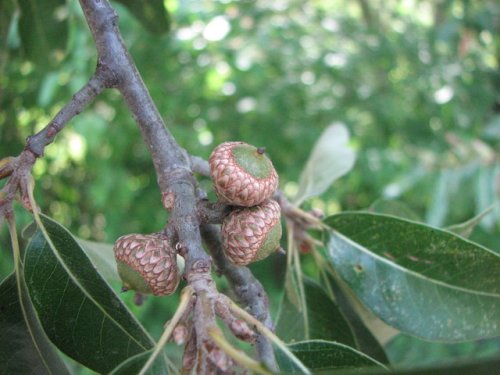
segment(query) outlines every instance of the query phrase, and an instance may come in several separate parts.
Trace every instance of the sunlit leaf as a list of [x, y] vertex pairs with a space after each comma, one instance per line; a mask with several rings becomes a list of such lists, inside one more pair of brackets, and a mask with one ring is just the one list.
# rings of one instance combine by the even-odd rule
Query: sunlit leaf
[[356, 156], [355, 152], [349, 145], [349, 133], [344, 124], [336, 124], [327, 127], [316, 143], [304, 168], [300, 177], [298, 193], [294, 199], [294, 204], [299, 205], [307, 199], [323, 194], [335, 180], [344, 175], [353, 168]]
[[151, 349], [154, 343], [146, 332], [100, 275], [75, 240], [67, 230], [47, 217], [41, 217], [54, 246], [53, 249], [40, 231], [33, 236], [26, 249], [25, 256], [25, 278], [30, 295], [45, 332], [58, 348], [77, 361], [98, 372], [108, 372], [131, 356]]
[[0, 373], [5, 374], [70, 374], [63, 362], [58, 356], [42, 329], [27, 295], [24, 296], [23, 302], [28, 322], [25, 321], [19, 298], [16, 278], [13, 273], [0, 284], [0, 330], [2, 339], [0, 341]]
[[[358, 369], [362, 367], [376, 367], [384, 368], [384, 366], [378, 362], [353, 348], [339, 343], [321, 340], [312, 340], [294, 343], [287, 346], [314, 374], [318, 371], [332, 371], [346, 369]], [[295, 366], [277, 351], [277, 360], [279, 364], [281, 373], [292, 374], [297, 373], [301, 373]]]
[[325, 221], [332, 229], [328, 245], [328, 254], [334, 267], [360, 300], [373, 312], [388, 324], [408, 333], [431, 340], [455, 341], [470, 340], [500, 335], [500, 284], [497, 279], [500, 272], [500, 256], [489, 250], [448, 232], [421, 224], [389, 216], [366, 213], [344, 213], [329, 217]]

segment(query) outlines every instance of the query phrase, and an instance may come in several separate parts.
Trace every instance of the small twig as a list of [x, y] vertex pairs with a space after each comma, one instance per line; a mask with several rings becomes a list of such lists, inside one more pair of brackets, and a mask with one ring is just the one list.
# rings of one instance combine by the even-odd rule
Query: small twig
[[48, 144], [52, 143], [55, 137], [73, 117], [77, 115], [103, 91], [106, 87], [110, 87], [112, 83], [109, 78], [109, 72], [99, 64], [94, 74], [81, 90], [80, 89], [64, 107], [60, 110], [49, 124], [38, 133], [27, 138], [26, 149], [31, 151], [38, 157], [42, 156], [45, 148]]
[[[262, 322], [269, 328], [273, 329], [273, 323], [269, 311], [267, 296], [261, 284], [253, 275], [247, 267], [237, 267], [228, 262], [223, 253], [220, 234], [220, 228], [214, 225], [208, 225], [206, 224], [201, 226], [202, 234], [208, 249], [219, 272], [227, 278], [230, 286], [240, 303], [248, 309], [252, 315]], [[275, 358], [271, 343], [262, 335], [257, 335], [256, 340], [256, 350], [258, 358], [270, 369], [277, 372], [279, 369]]]
[[249, 323], [255, 326], [256, 329], [270, 340], [292, 360], [296, 366], [300, 368], [303, 373], [307, 374], [311, 374], [309, 370], [304, 366], [286, 346], [286, 344], [282, 341], [270, 330], [266, 326], [256, 319], [250, 314], [241, 308], [228, 298], [227, 302], [230, 307], [231, 311], [245, 320]]
[[272, 375], [272, 372], [267, 370], [258, 362], [254, 360], [248, 356], [243, 352], [233, 347], [225, 338], [219, 328], [213, 327], [208, 328], [208, 334], [217, 345], [228, 355], [236, 362], [242, 366], [256, 373], [264, 375]]
[[144, 375], [148, 370], [151, 366], [169, 339], [172, 332], [190, 304], [191, 300], [191, 296], [193, 295], [194, 291], [190, 286], [187, 286], [182, 290], [179, 304], [177, 309], [173, 317], [165, 328], [165, 329], [153, 352], [144, 365], [138, 375]]
[[210, 177], [210, 169], [208, 161], [200, 157], [191, 155], [190, 156], [192, 171], [206, 177]]

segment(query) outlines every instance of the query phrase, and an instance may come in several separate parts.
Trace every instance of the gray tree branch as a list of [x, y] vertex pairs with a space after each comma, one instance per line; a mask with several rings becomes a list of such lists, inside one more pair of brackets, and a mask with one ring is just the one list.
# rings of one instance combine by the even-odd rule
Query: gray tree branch
[[[210, 273], [211, 259], [203, 249], [200, 228], [200, 217], [197, 204], [200, 193], [196, 181], [192, 175], [192, 166], [195, 166], [198, 172], [207, 173], [206, 164], [195, 158], [190, 158], [187, 152], [179, 146], [165, 125], [123, 41], [117, 25], [117, 14], [106, 0], [79, 0], [95, 42], [100, 64], [112, 72], [114, 87], [121, 92], [141, 131], [143, 137], [152, 156], [161, 192], [173, 194], [174, 200], [170, 219], [176, 232], [179, 246], [186, 260], [186, 275], [189, 283], [193, 286], [199, 285], [201, 290], [206, 283], [207, 277], [211, 279]], [[269, 315], [267, 296], [262, 287], [247, 268], [230, 266], [226, 264], [222, 271], [226, 275], [240, 301], [259, 319], [273, 326]], [[264, 338], [260, 338], [257, 347], [260, 359], [271, 368], [276, 368], [272, 346]], [[217, 244], [218, 249], [212, 246], [212, 256], [223, 257], [219, 238]], [[210, 243], [214, 244], [219, 234], [213, 231]], [[218, 261], [218, 266], [223, 265], [222, 261]]]

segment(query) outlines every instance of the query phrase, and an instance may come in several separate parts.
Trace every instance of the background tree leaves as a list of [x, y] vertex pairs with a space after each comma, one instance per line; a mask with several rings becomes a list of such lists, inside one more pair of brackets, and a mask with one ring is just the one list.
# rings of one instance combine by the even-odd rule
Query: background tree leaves
[[46, 333], [58, 348], [77, 361], [98, 372], [108, 372], [129, 357], [152, 348], [153, 341], [96, 270], [83, 251], [68, 231], [47, 217], [43, 217], [43, 221], [54, 247], [50, 246], [41, 231], [36, 232], [27, 246], [25, 254], [25, 278], [31, 299]]
[[131, 0], [115, 0], [118, 2], [126, 6], [131, 13], [140, 21], [143, 27], [151, 33], [160, 34], [168, 32], [170, 28], [169, 14], [164, 5], [164, 0], [145, 0], [141, 1]]
[[299, 181], [298, 193], [294, 198], [294, 203], [299, 205], [306, 200], [313, 197], [318, 196], [325, 192], [334, 181], [351, 170], [354, 165], [356, 155], [354, 150], [349, 144], [350, 135], [347, 127], [343, 124], [334, 124], [326, 128], [315, 144], [301, 174]]
[[34, 0], [18, 0], [20, 10], [19, 27], [19, 33], [22, 43], [22, 48], [26, 56], [41, 68], [46, 68], [51, 67], [61, 60], [65, 53], [69, 27], [68, 26], [68, 13], [65, 0], [45, 0], [42, 2]]

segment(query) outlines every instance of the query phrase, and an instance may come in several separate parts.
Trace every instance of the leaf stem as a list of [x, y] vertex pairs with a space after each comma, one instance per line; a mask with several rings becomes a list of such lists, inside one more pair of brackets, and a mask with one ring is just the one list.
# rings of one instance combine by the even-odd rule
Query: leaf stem
[[148, 370], [152, 365], [156, 358], [158, 356], [170, 337], [175, 327], [181, 318], [188, 307], [192, 296], [194, 291], [190, 286], [186, 286], [181, 293], [180, 302], [176, 311], [173, 317], [167, 325], [154, 350], [148, 360], [144, 365], [138, 375], [145, 375]]
[[255, 373], [266, 375], [272, 375], [273, 373], [267, 370], [258, 362], [248, 356], [243, 352], [237, 349], [229, 343], [223, 335], [221, 331], [216, 327], [211, 327], [207, 329], [209, 335], [218, 346], [228, 355], [235, 361], [243, 367], [248, 369]]
[[227, 302], [232, 312], [239, 316], [250, 324], [254, 325], [257, 330], [258, 331], [265, 336], [290, 358], [291, 361], [301, 370], [303, 374], [310, 375], [312, 374], [297, 357], [289, 350], [284, 342], [280, 339], [270, 330], [264, 325], [250, 314], [236, 304], [228, 298]]

